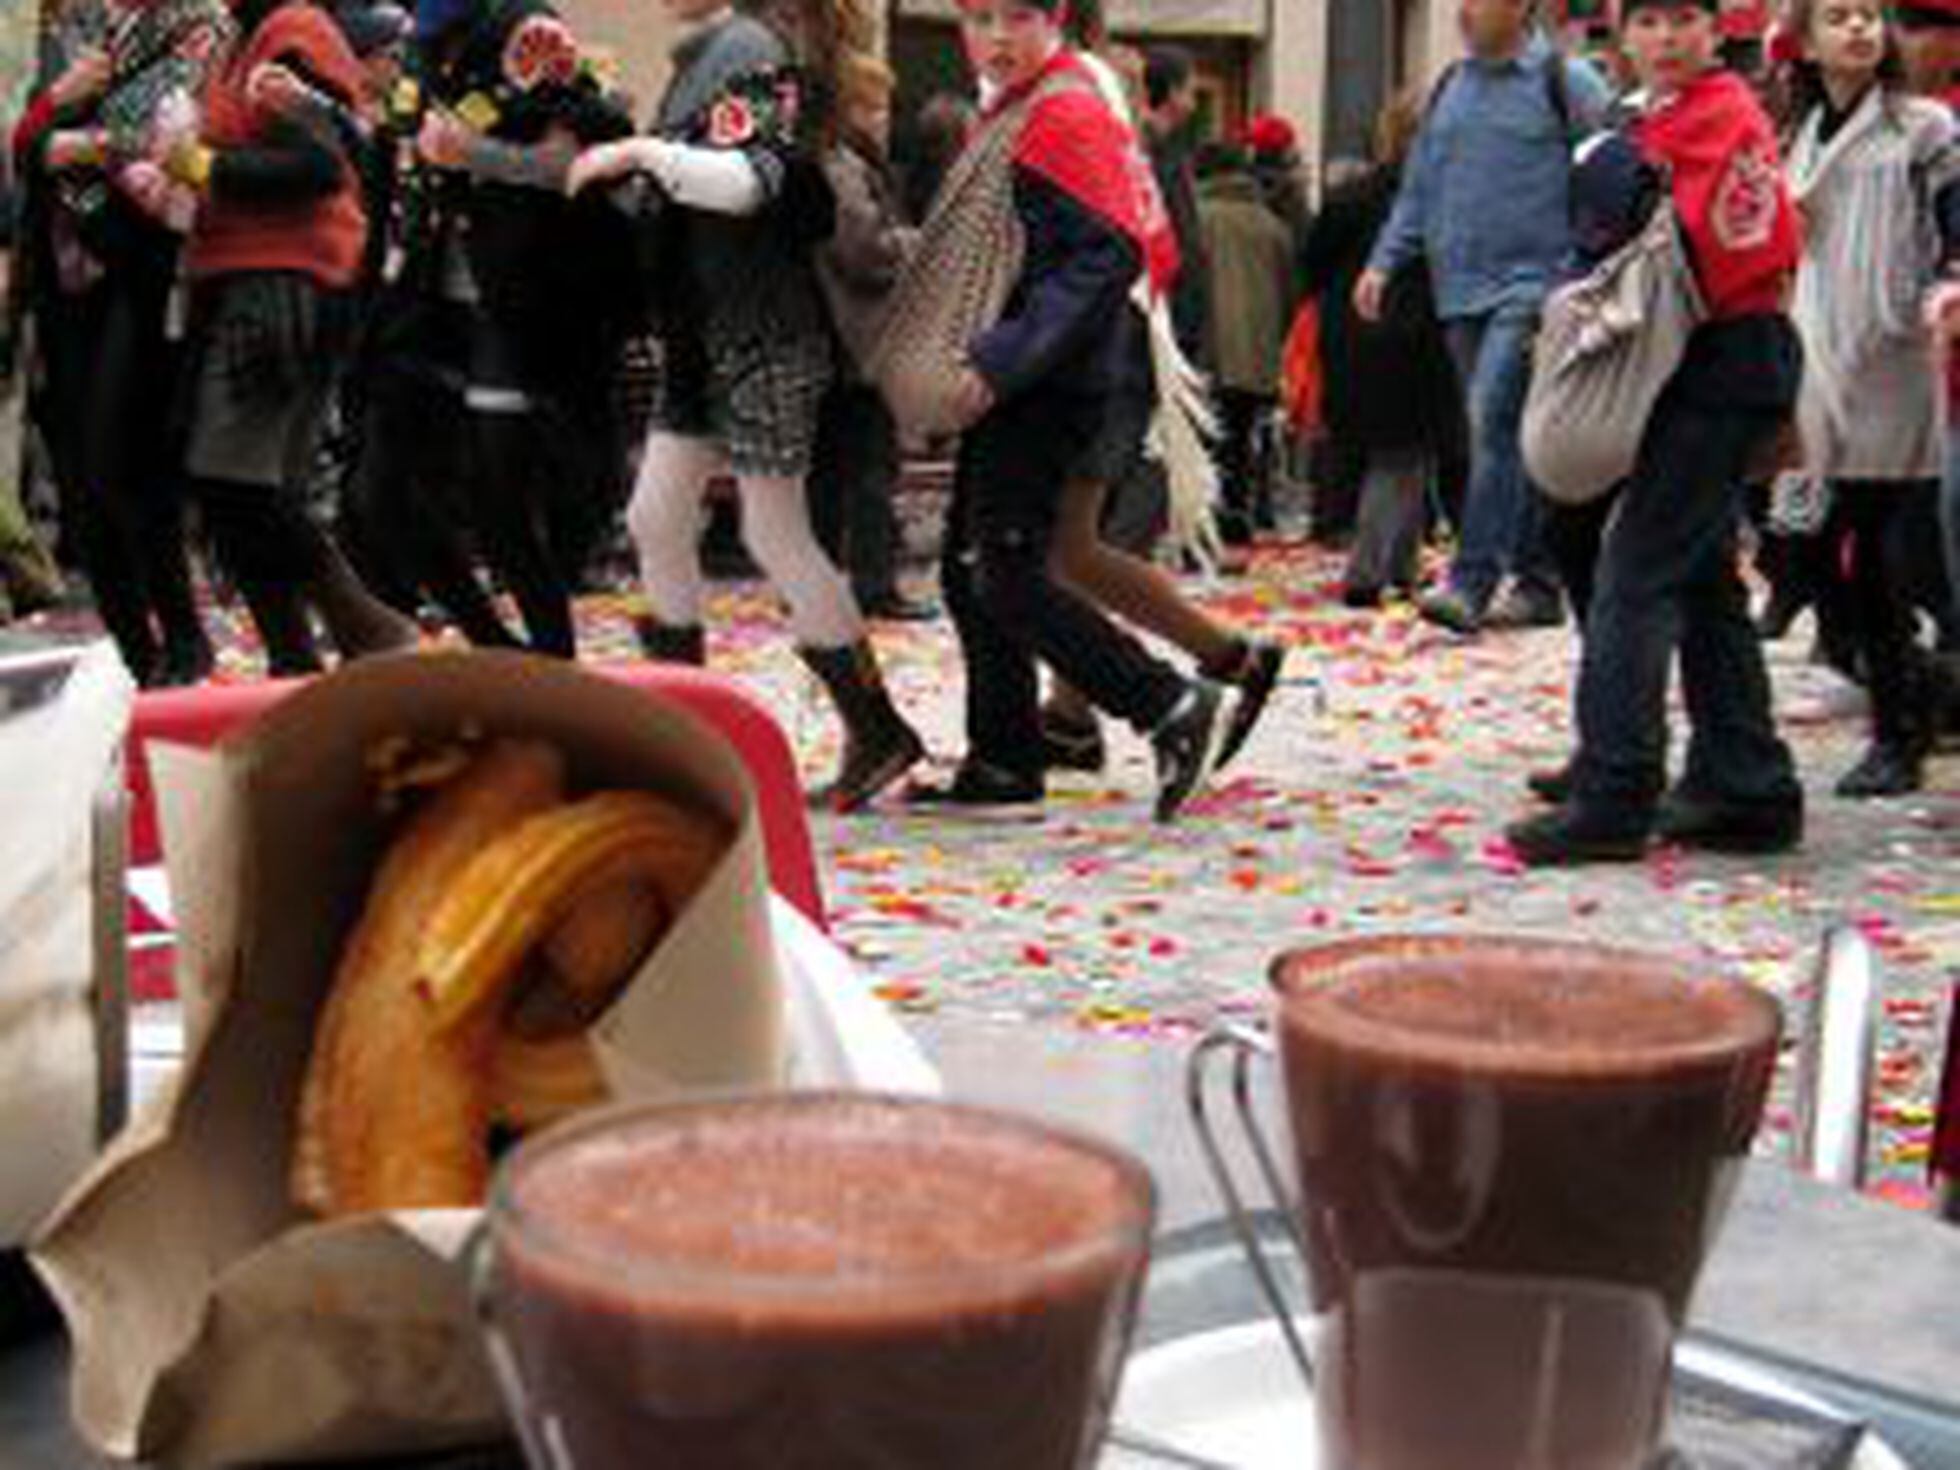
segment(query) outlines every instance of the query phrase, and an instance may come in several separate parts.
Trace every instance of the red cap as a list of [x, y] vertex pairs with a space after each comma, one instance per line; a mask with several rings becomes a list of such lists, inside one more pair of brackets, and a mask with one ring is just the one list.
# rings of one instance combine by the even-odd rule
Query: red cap
[[1248, 120], [1244, 135], [1245, 146], [1255, 154], [1283, 155], [1297, 150], [1297, 134], [1292, 124], [1284, 118], [1272, 113], [1260, 113]]

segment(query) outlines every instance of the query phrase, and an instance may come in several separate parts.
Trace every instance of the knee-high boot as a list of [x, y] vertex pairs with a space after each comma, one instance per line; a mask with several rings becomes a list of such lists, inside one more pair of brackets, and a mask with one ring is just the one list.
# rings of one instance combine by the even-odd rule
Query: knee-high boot
[[828, 648], [801, 647], [797, 653], [825, 687], [844, 725], [845, 742], [842, 762], [836, 781], [812, 795], [813, 802], [843, 814], [859, 810], [904, 775], [927, 754], [923, 741], [891, 701], [870, 643], [862, 640], [852, 645]]

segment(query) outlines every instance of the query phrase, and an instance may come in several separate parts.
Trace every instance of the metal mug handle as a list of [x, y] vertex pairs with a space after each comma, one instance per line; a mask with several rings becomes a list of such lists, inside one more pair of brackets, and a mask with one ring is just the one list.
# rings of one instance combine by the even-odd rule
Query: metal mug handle
[[472, 1228], [462, 1251], [470, 1302], [493, 1378], [506, 1405], [527, 1464], [535, 1470], [575, 1470], [575, 1464], [551, 1422], [536, 1412], [523, 1381], [516, 1357], [497, 1319], [491, 1279], [494, 1271], [492, 1236], [487, 1219]]
[[1290, 1197], [1276, 1155], [1251, 1103], [1251, 1067], [1255, 1058], [1270, 1060], [1276, 1055], [1273, 1039], [1266, 1029], [1227, 1023], [1212, 1027], [1196, 1044], [1186, 1064], [1186, 1104], [1208, 1169], [1235, 1234], [1302, 1379], [1311, 1393], [1315, 1380], [1311, 1356], [1250, 1213], [1211, 1116], [1214, 1066], [1230, 1055], [1230, 1092], [1243, 1138], [1249, 1147], [1260, 1183], [1285, 1224], [1294, 1247], [1304, 1264], [1308, 1254], [1298, 1214]]

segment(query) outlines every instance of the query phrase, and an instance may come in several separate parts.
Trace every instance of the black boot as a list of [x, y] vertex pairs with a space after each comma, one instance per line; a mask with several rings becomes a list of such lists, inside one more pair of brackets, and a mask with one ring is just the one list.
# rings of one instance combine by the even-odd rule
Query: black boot
[[1924, 746], [1917, 742], [1880, 737], [1872, 742], [1859, 762], [1838, 781], [1835, 794], [1848, 799], [1867, 799], [1903, 795], [1920, 789], [1923, 782]]
[[648, 658], [656, 661], [704, 667], [707, 661], [705, 630], [701, 625], [663, 625], [649, 615], [633, 619], [634, 630], [643, 651]]
[[890, 700], [869, 642], [861, 641], [841, 648], [799, 648], [799, 656], [821, 682], [837, 708], [845, 733], [843, 761], [836, 781], [813, 795], [813, 802], [841, 814], [858, 810], [898, 780], [927, 754], [922, 740]]
[[1570, 758], [1558, 768], [1548, 768], [1529, 773], [1526, 780], [1527, 788], [1534, 797], [1553, 806], [1562, 805], [1571, 798], [1574, 787], [1574, 758]]
[[303, 602], [295, 588], [236, 568], [234, 574], [237, 590], [245, 602], [265, 648], [269, 675], [276, 678], [302, 676], [320, 672], [323, 666], [315, 636]]

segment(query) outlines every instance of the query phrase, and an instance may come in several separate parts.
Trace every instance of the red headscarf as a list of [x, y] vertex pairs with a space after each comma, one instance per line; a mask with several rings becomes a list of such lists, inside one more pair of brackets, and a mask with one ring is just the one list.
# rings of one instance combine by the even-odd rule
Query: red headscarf
[[1038, 101], [1021, 131], [1015, 153], [1015, 163], [1047, 180], [1091, 212], [1129, 236], [1142, 251], [1154, 291], [1164, 292], [1176, 277], [1180, 264], [1176, 235], [1148, 159], [1135, 133], [1101, 96], [1093, 78], [1072, 51], [1061, 51], [1034, 84], [1038, 86], [1060, 70], [1070, 69], [1080, 74], [1084, 86], [1064, 89]]

